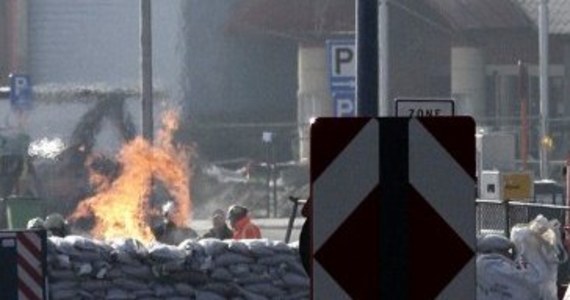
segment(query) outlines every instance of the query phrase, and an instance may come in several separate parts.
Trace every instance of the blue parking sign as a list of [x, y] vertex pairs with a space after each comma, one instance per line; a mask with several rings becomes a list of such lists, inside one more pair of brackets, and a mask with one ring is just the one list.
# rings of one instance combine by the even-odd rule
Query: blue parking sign
[[355, 117], [357, 109], [357, 104], [355, 100], [355, 92], [350, 90], [346, 91], [338, 91], [332, 93], [334, 104], [334, 108], [335, 116], [340, 117]]
[[10, 100], [12, 108], [16, 110], [28, 110], [32, 108], [32, 87], [30, 77], [26, 75], [18, 74], [10, 74]]
[[340, 117], [352, 117], [356, 116], [357, 108], [357, 103], [355, 99], [356, 89], [356, 42], [354, 38], [341, 38], [335, 39], [327, 40], [328, 64], [328, 71], [331, 95], [333, 99], [334, 105], [335, 116]]

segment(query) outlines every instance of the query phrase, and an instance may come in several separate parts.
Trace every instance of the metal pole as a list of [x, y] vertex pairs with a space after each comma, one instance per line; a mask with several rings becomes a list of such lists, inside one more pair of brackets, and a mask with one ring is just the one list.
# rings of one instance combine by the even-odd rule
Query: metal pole
[[503, 200], [504, 210], [505, 213], [504, 218], [505, 216], [504, 223], [504, 232], [506, 237], [509, 238], [510, 238], [510, 208], [509, 201], [505, 200]]
[[548, 54], [548, 41], [549, 23], [548, 0], [540, 0], [538, 9], [539, 15], [539, 77], [540, 107], [540, 136], [541, 140], [540, 145], [540, 175], [541, 179], [545, 179], [549, 177], [548, 166], [548, 150], [545, 143], [548, 136], [549, 95], [548, 94], [548, 61], [549, 63]]
[[293, 209], [290, 216], [287, 229], [286, 232], [285, 239], [285, 243], [289, 243], [292, 231], [292, 229], [294, 225], [294, 221], [296, 217], [299, 202], [299, 198], [291, 196], [290, 195], [289, 200], [293, 202]]
[[356, 23], [357, 51], [356, 62], [357, 60], [356, 93], [357, 111], [359, 116], [365, 116], [374, 117], [378, 115], [378, 32], [378, 2], [371, 0], [356, 0], [356, 7], [357, 14]]
[[522, 165], [523, 170], [528, 170], [528, 104], [528, 73], [526, 67], [523, 62], [519, 60], [518, 63], [519, 70], [518, 71], [519, 82], [518, 86], [519, 90], [520, 112], [521, 124], [520, 140], [519, 144], [520, 150], [520, 154]]
[[277, 218], [278, 212], [278, 207], [277, 182], [276, 165], [275, 150], [275, 146], [272, 142], [271, 145], [271, 178], [273, 186], [272, 187], [273, 209], [273, 216]]
[[271, 182], [272, 178], [271, 159], [271, 142], [267, 142], [267, 157], [266, 161], [267, 175], [267, 212], [266, 217], [269, 218], [271, 217], [271, 195], [272, 191]]
[[151, 142], [153, 141], [153, 105], [152, 94], [153, 90], [152, 83], [152, 43], [151, 20], [151, 0], [141, 0], [140, 5], [140, 33], [141, 55], [141, 81], [142, 103], [142, 134], [145, 139]]
[[[564, 225], [564, 246], [566, 250], [566, 251], [570, 250], [570, 212], [566, 208], [565, 212]], [[570, 206], [570, 152], [566, 157], [566, 166], [565, 170], [566, 180], [566, 206]]]
[[389, 13], [388, 0], [383, 1], [379, 0], [378, 3], [378, 30], [379, 40], [378, 45], [379, 67], [379, 90], [378, 109], [379, 107], [378, 116], [387, 116], [392, 115], [391, 111], [392, 107], [389, 97]]

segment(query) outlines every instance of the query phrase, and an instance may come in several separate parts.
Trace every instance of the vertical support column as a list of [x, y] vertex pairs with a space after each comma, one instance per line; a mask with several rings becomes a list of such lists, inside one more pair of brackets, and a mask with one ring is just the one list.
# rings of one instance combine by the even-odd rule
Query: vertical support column
[[[564, 236], [564, 246], [567, 252], [570, 248], [570, 211], [566, 210], [565, 209]], [[570, 206], [570, 154], [569, 152], [566, 156], [566, 165], [564, 170], [566, 174], [566, 206]]]
[[393, 115], [391, 102], [389, 97], [390, 93], [389, 66], [390, 59], [389, 42], [389, 11], [388, 0], [381, 1], [379, 0], [378, 3], [378, 38], [379, 72], [379, 88], [378, 116], [388, 116]]
[[545, 179], [549, 177], [548, 154], [548, 146], [547, 148], [549, 129], [548, 130], [549, 100], [548, 90], [549, 86], [548, 75], [548, 65], [549, 61], [548, 54], [549, 48], [548, 44], [549, 24], [548, 0], [540, 0], [538, 9], [539, 17], [539, 72], [540, 76], [539, 80], [540, 104], [540, 137], [541, 141], [540, 146], [540, 178]]
[[485, 66], [484, 57], [482, 51], [477, 48], [471, 47], [453, 47], [451, 53], [451, 87], [452, 95], [457, 99], [457, 111], [459, 115], [467, 115], [472, 116], [476, 119], [485, 115]]
[[300, 44], [298, 51], [298, 110], [297, 117], [299, 136], [299, 161], [308, 161], [309, 155], [309, 144], [310, 140], [309, 133], [310, 121], [317, 117], [328, 116], [332, 116], [332, 101], [327, 80], [327, 68], [326, 51], [324, 45], [310, 44]]
[[356, 0], [356, 13], [357, 59], [356, 96], [358, 115], [373, 117], [378, 116], [379, 107], [378, 106], [378, 11], [378, 1], [362, 0]]
[[9, 68], [11, 73], [27, 73], [28, 45], [28, 0], [11, 0], [6, 3], [8, 13], [7, 18], [8, 25], [7, 28], [7, 33], [9, 49]]
[[141, 0], [140, 5], [140, 35], [141, 57], [141, 81], [142, 103], [142, 132], [143, 136], [147, 141], [152, 142], [153, 140], [153, 107], [152, 94], [153, 90], [152, 83], [152, 43], [151, 20], [151, 4], [150, 0]]

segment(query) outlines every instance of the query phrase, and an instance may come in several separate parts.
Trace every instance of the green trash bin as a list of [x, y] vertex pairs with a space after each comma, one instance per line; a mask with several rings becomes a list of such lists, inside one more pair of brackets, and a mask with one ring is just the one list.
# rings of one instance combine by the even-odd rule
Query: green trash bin
[[37, 198], [32, 197], [16, 196], [10, 196], [4, 199], [6, 211], [6, 218], [8, 229], [25, 229], [27, 225], [28, 220], [37, 217], [44, 217], [44, 212], [43, 201]]

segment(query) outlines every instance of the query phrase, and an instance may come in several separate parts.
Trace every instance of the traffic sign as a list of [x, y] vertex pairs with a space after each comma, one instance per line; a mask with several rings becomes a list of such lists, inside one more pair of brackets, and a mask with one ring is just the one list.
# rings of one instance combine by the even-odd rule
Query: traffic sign
[[453, 116], [455, 113], [454, 99], [415, 98], [397, 98], [395, 102], [396, 107], [395, 111], [397, 116], [402, 117], [428, 117], [449, 116]]
[[475, 257], [476, 237], [474, 192], [475, 178], [475, 124], [469, 116], [447, 118], [319, 118], [311, 128], [311, 201], [307, 203], [311, 210], [309, 223], [312, 227], [310, 249], [312, 264], [312, 299], [475, 299]]
[[32, 87], [31, 82], [29, 76], [20, 74], [10, 74], [10, 102], [13, 109], [20, 110], [26, 110], [31, 109], [32, 105]]
[[356, 45], [354, 39], [346, 38], [341, 39], [332, 39], [327, 41], [327, 54], [330, 89], [334, 103], [336, 117], [356, 116], [357, 106], [355, 93], [356, 83]]
[[355, 117], [357, 111], [356, 106], [357, 104], [355, 100], [355, 95], [354, 91], [339, 91], [332, 94], [334, 100], [335, 108], [335, 116], [340, 117]]

